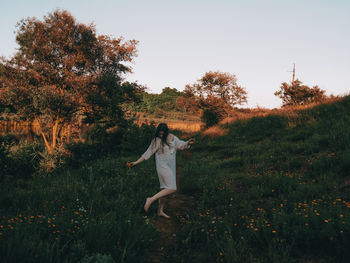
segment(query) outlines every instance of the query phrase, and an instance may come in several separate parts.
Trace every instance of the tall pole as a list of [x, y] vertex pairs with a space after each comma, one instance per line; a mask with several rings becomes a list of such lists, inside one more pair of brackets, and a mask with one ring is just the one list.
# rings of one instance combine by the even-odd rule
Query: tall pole
[[295, 62], [293, 65], [293, 74], [292, 81], [292, 85], [294, 85], [295, 79]]

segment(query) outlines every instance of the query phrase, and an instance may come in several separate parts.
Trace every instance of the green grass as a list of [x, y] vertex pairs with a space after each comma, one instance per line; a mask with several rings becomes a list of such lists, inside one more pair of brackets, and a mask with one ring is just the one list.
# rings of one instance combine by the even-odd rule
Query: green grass
[[[196, 196], [197, 206], [177, 236], [176, 244], [168, 253], [167, 262], [347, 262], [350, 256], [350, 188], [345, 183], [349, 175], [350, 165], [350, 97], [345, 97], [342, 101], [303, 111], [296, 117], [274, 115], [238, 121], [229, 126], [228, 134], [213, 139], [198, 137], [190, 160], [178, 155], [178, 164], [183, 167], [181, 178], [181, 189], [186, 194]], [[145, 197], [155, 193], [159, 186], [153, 159], [130, 170], [126, 169], [125, 162], [136, 159], [146, 149], [134, 149], [136, 132], [130, 131], [127, 155], [116, 154], [87, 162], [79, 161], [87, 152], [89, 147], [74, 157], [74, 168], [65, 168], [55, 175], [14, 178], [6, 177], [1, 181], [0, 204], [0, 257], [5, 262], [146, 262], [148, 251], [156, 244], [159, 236], [149, 218], [145, 217], [142, 209]], [[155, 217], [154, 205], [149, 213]]]
[[277, 115], [255, 118], [236, 122], [230, 126], [228, 134], [214, 139], [202, 139], [195, 147], [191, 162], [185, 165], [182, 190], [196, 195], [199, 200], [197, 210], [178, 236], [175, 262], [199, 262], [205, 259], [209, 262], [299, 262], [305, 260], [316, 262], [346, 262], [350, 257], [349, 251], [350, 243], [350, 189], [345, 184], [345, 177], [349, 175], [350, 153], [350, 117], [348, 113], [350, 109], [350, 96], [335, 104], [323, 105], [301, 112], [298, 117], [289, 118]]
[[[36, 177], [29, 179], [3, 182], [0, 203], [1, 210], [0, 229], [0, 254], [3, 262], [77, 262], [81, 260], [88, 262], [89, 258], [95, 262], [94, 256], [103, 262], [111, 262], [112, 258], [116, 262], [142, 262], [142, 255], [148, 251], [157, 237], [157, 233], [142, 210], [142, 205], [146, 196], [154, 192], [158, 185], [156, 179], [153, 161], [148, 162], [133, 170], [127, 170], [125, 164], [127, 159], [113, 156], [75, 170], [67, 170], [56, 176]], [[129, 158], [135, 159], [137, 157], [133, 156]]]

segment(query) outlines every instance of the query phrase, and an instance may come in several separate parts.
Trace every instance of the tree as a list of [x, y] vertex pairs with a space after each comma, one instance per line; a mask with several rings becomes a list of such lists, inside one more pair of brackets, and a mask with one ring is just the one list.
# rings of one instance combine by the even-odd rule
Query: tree
[[175, 88], [165, 87], [159, 95], [157, 95], [158, 103], [159, 104], [154, 106], [157, 107], [166, 111], [170, 111], [176, 109], [176, 101], [178, 97], [182, 95], [182, 92], [179, 91]]
[[239, 86], [235, 75], [218, 71], [213, 72], [209, 71], [200, 79], [195, 83], [191, 85], [187, 84], [184, 92], [186, 96], [191, 103], [202, 110], [202, 120], [209, 126], [216, 124], [225, 117], [229, 115], [235, 105], [240, 105], [247, 102], [247, 93], [243, 87]]
[[201, 118], [202, 120], [206, 125], [208, 127], [218, 124], [220, 120], [221, 120], [231, 112], [232, 108], [229, 104], [225, 104], [221, 98], [214, 97], [210, 97], [206, 99], [201, 101], [200, 100], [200, 105], [203, 110]]
[[235, 75], [229, 73], [225, 73], [218, 71], [214, 72], [210, 71], [205, 73], [203, 77], [197, 81], [199, 82], [190, 85], [186, 85], [185, 92], [198, 96], [203, 99], [214, 97], [221, 99], [225, 103], [232, 106], [239, 105], [247, 102], [247, 93], [244, 88], [237, 84], [237, 80]]
[[176, 88], [164, 87], [166, 88], [163, 88], [162, 92], [163, 93], [159, 94], [165, 97], [172, 98], [176, 98], [182, 95], [182, 92], [177, 90]]
[[[124, 42], [122, 37], [117, 39], [104, 35], [96, 35], [96, 30], [93, 24], [88, 25], [77, 23], [74, 17], [69, 12], [56, 10], [41, 21], [35, 18], [22, 19], [17, 25], [16, 40], [19, 47], [15, 55], [11, 59], [0, 58], [0, 99], [4, 104], [15, 108], [18, 115], [28, 120], [37, 121], [40, 126], [40, 131], [48, 151], [52, 154], [57, 142], [61, 126], [79, 117], [88, 121], [99, 119], [103, 119], [102, 115], [108, 115], [117, 118], [122, 118], [119, 109], [112, 107], [112, 100], [116, 98], [116, 106], [122, 99], [122, 87], [123, 74], [131, 72], [131, 68], [123, 62], [131, 62], [136, 53], [137, 41], [133, 40]], [[100, 108], [97, 113], [93, 118], [96, 108]], [[107, 109], [102, 106], [107, 101]]]
[[312, 88], [302, 84], [301, 80], [296, 79], [293, 83], [289, 84], [285, 82], [282, 83], [280, 90], [275, 92], [274, 95], [280, 97], [283, 102], [282, 106], [304, 105], [312, 103], [316, 103], [320, 102], [326, 98], [325, 90], [321, 90], [317, 85]]

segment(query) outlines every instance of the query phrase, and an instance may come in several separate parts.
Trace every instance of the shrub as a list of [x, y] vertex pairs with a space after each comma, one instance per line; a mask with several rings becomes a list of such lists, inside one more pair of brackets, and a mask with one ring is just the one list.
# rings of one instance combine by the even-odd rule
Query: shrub
[[32, 142], [29, 142], [25, 140], [21, 140], [18, 144], [12, 145], [9, 149], [9, 153], [8, 155], [11, 160], [11, 166], [9, 170], [10, 174], [18, 178], [22, 178], [31, 176], [34, 172], [40, 169], [40, 154], [38, 153], [44, 152], [45, 148], [43, 144], [36, 141]]
[[202, 116], [202, 120], [206, 125], [206, 127], [214, 126], [214, 125], [218, 124], [218, 123], [220, 119], [220, 114], [216, 111], [213, 109], [209, 108], [204, 110]]

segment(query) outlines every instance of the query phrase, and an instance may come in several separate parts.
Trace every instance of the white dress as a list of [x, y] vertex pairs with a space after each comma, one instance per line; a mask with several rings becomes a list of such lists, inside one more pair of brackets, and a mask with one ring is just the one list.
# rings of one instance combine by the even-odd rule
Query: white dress
[[[188, 144], [188, 141], [183, 141], [174, 135], [173, 136], [173, 140], [168, 142], [169, 146], [165, 144], [162, 148], [162, 143], [160, 138], [153, 139], [150, 145], [147, 150], [142, 156], [145, 160], [149, 159], [155, 152], [156, 168], [157, 172], [161, 189], [163, 188], [176, 190], [176, 150], [181, 150], [185, 149], [190, 148], [190, 144]], [[168, 140], [172, 137], [169, 133]]]

